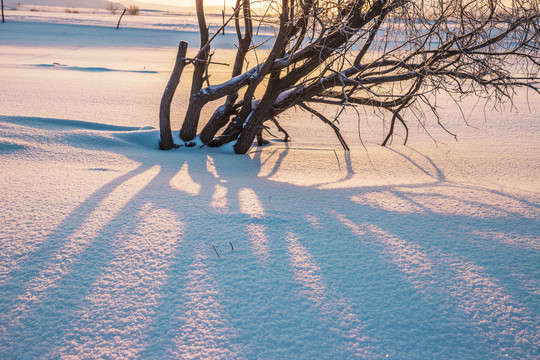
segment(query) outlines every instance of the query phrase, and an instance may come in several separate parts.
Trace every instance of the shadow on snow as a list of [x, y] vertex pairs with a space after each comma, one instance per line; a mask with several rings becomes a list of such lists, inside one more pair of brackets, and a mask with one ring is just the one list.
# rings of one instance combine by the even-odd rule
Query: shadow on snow
[[[538, 213], [539, 206], [532, 201], [482, 187], [450, 182], [428, 155], [420, 154], [430, 166], [420, 164], [400, 150], [392, 149], [388, 152], [403, 158], [431, 181], [423, 183], [326, 189], [359, 175], [346, 154], [336, 155], [343, 178], [314, 186], [299, 186], [271, 180], [294, 149], [255, 150], [248, 157], [203, 150], [184, 149], [158, 154], [146, 144], [156, 131], [54, 120], [7, 117], [0, 121], [20, 126], [57, 129], [64, 142], [78, 149], [112, 151], [140, 164], [136, 168], [113, 179], [78, 205], [38, 247], [21, 259], [1, 288], [0, 352], [7, 357], [55, 357], [63, 354], [83, 357], [200, 358], [365, 358], [434, 356], [468, 358], [526, 357], [538, 352], [537, 276], [538, 252], [538, 219], [505, 208], [504, 202]], [[272, 155], [277, 158], [264, 177], [258, 174]], [[7, 154], [33, 149], [6, 145]], [[491, 197], [501, 200], [502, 206], [484, 199]], [[83, 138], [106, 136], [106, 142]], [[131, 197], [120, 200], [126, 191]]]

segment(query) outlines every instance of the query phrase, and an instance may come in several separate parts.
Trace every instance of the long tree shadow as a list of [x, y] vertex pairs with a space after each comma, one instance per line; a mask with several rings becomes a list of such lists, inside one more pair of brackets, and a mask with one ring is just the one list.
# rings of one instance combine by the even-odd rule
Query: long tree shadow
[[[533, 201], [475, 186], [452, 183], [429, 157], [427, 167], [395, 149], [393, 154], [408, 161], [430, 181], [406, 184], [341, 188], [331, 187], [359, 175], [350, 159], [344, 158], [343, 176], [337, 181], [323, 181], [310, 187], [271, 180], [294, 149], [258, 151], [246, 157], [200, 149], [183, 149], [163, 154], [142, 145], [156, 132], [108, 128], [97, 131], [87, 124], [75, 124], [91, 132], [67, 131], [59, 135], [69, 147], [105, 150], [101, 137], [114, 146], [109, 150], [141, 165], [111, 181], [79, 205], [12, 273], [2, 289], [2, 351], [6, 356], [51, 357], [70, 355], [82, 357], [125, 356], [130, 352], [142, 358], [294, 358], [381, 358], [387, 355], [408, 359], [417, 354], [456, 354], [458, 358], [499, 357], [504, 347], [518, 357], [534, 353], [538, 343], [535, 333], [538, 302], [533, 284], [537, 279], [538, 247], [538, 219], [532, 216], [539, 207]], [[97, 228], [90, 238], [74, 236], [119, 189], [137, 188]], [[489, 199], [490, 195], [517, 205], [512, 208]], [[261, 176], [261, 169], [271, 156], [274, 165]], [[73, 253], [63, 249], [74, 240], [80, 247]], [[55, 278], [54, 284], [37, 284], [37, 280]], [[130, 284], [133, 274], [147, 282]], [[508, 232], [518, 240], [508, 241]]]
[[22, 279], [35, 277], [45, 263], [58, 249], [64, 242], [69, 235], [74, 233], [85, 222], [87, 218], [108, 195], [126, 181], [135, 176], [148, 170], [150, 167], [140, 166], [135, 169], [114, 179], [95, 192], [74, 209], [72, 213], [67, 216], [32, 252], [18, 262], [17, 266], [7, 274], [8, 280], [1, 286], [11, 293], [20, 295], [26, 282]]
[[[536, 288], [529, 282], [536, 277], [536, 266], [524, 266], [516, 273], [516, 264], [523, 262], [529, 265], [538, 263], [538, 221], [526, 213], [535, 213], [537, 206], [514, 196], [502, 196], [515, 202], [520, 202], [527, 210], [519, 209], [506, 212], [505, 206], [481, 199], [484, 194], [501, 196], [501, 193], [478, 187], [465, 186], [480, 195], [480, 199], [469, 199], [469, 193], [459, 196], [463, 185], [448, 183], [441, 170], [437, 168], [434, 162], [428, 159], [434, 169], [428, 170], [415, 163], [414, 166], [438, 181], [411, 185], [368, 187], [351, 191], [324, 191], [326, 199], [354, 198], [360, 192], [374, 193], [387, 192], [406, 201], [412, 202], [420, 210], [400, 212], [383, 206], [351, 206], [345, 210], [352, 218], [361, 219], [403, 239], [410, 243], [427, 249], [429, 254], [438, 260], [442, 277], [440, 283], [463, 296], [476, 296], [465, 310], [470, 312], [490, 325], [486, 328], [473, 320], [469, 325], [478, 326], [492, 342], [494, 337], [501, 341], [500, 347], [518, 353], [534, 350], [536, 341], [534, 320], [538, 302], [532, 299]], [[435, 205], [450, 201], [458, 201], [462, 206], [477, 209], [488, 209], [487, 213], [464, 213], [459, 209], [437, 209], [437, 205], [426, 206], [422, 200], [414, 202], [408, 191], [412, 189], [412, 196], [419, 189], [435, 189], [442, 186], [449, 187], [452, 191], [435, 194]], [[494, 242], [478, 241], [479, 236], [468, 234], [469, 230], [482, 228], [506, 230], [511, 229], [514, 236], [531, 238], [524, 243]], [[508, 342], [500, 340], [506, 338], [499, 331], [503, 326], [523, 329], [526, 344], [522, 349], [513, 345], [523, 340], [518, 331], [513, 331]], [[469, 331], [451, 346], [468, 343], [472, 346], [476, 343], [485, 343], [481, 336]], [[512, 316], [511, 312], [502, 309], [514, 307], [524, 318], [504, 323], [507, 318]], [[445, 280], [449, 270], [456, 271], [463, 281], [456, 283]], [[335, 202], [328, 201], [320, 218], [326, 217], [336, 209]], [[480, 304], [486, 304], [494, 313], [493, 317], [481, 315]], [[356, 242], [350, 242], [353, 246], [338, 252], [340, 256], [357, 251]], [[473, 291], [468, 281], [484, 282], [482, 290]], [[349, 268], [345, 267], [335, 273], [339, 276]], [[339, 261], [320, 261], [329, 264], [339, 264]], [[404, 243], [388, 243], [399, 248]], [[321, 256], [325, 256], [332, 251], [321, 251]], [[461, 305], [454, 302], [454, 309], [459, 309]], [[332, 245], [339, 241], [332, 236]], [[461, 291], [455, 290], [455, 286], [464, 287]], [[504, 258], [509, 265], [499, 263]], [[511, 300], [506, 301], [505, 296], [510, 296]], [[456, 319], [462, 317], [457, 311]], [[343, 289], [350, 289], [350, 283]], [[484, 350], [489, 353], [489, 345]], [[452, 296], [447, 294], [450, 303]], [[338, 224], [334, 231], [340, 230]], [[428, 290], [438, 293], [434, 288]], [[435, 281], [428, 277], [426, 281]]]
[[[456, 224], [466, 224], [477, 228], [483, 226], [489, 227], [501, 222], [500, 216], [493, 220], [487, 220], [482, 217], [475, 217], [471, 218], [467, 215], [457, 214], [453, 215], [452, 213], [431, 211], [419, 202], [415, 204], [423, 210], [418, 214], [414, 214], [389, 212], [385, 208], [375, 209], [370, 206], [355, 206], [350, 204], [344, 207], [348, 213], [351, 213], [353, 218], [365, 219], [375, 224], [380, 224], [380, 228], [384, 229], [393, 234], [404, 234], [403, 238], [414, 244], [421, 243], [424, 247], [424, 242], [434, 238], [442, 238], [442, 241], [437, 241], [438, 250], [432, 245], [427, 248], [431, 251], [449, 250], [449, 256], [461, 256], [465, 255], [465, 261], [470, 260], [471, 264], [477, 262], [481, 263], [486, 254], [479, 252], [472, 256], [473, 252], [469, 250], [478, 246], [463, 238]], [[344, 198], [350, 198], [359, 191], [357, 189], [345, 191], [341, 190], [320, 191], [323, 195], [325, 207], [323, 211], [319, 210], [314, 211], [311, 201], [306, 201], [303, 199], [311, 199], [317, 191], [310, 187], [304, 189], [292, 186], [280, 185], [272, 189], [272, 185], [265, 183], [263, 189], [270, 192], [283, 192], [288, 194], [295, 193], [294, 205], [290, 203], [291, 199], [285, 200], [286, 203], [277, 204], [277, 208], [284, 209], [288, 209], [289, 213], [298, 215], [304, 213], [307, 207], [311, 209], [310, 214], [314, 213], [319, 215], [319, 219], [323, 219], [338, 208], [342, 207], [343, 204], [335, 205], [342, 202]], [[474, 344], [485, 343], [485, 338], [468, 328], [464, 329], [459, 321], [457, 321], [446, 328], [444, 334], [458, 334], [453, 336], [453, 341], [447, 343], [448, 348], [442, 350], [449, 351], [459, 345], [470, 344], [469, 348], [475, 348]], [[424, 188], [436, 188], [447, 182], [441, 170], [435, 167], [434, 162], [429, 162], [436, 168], [433, 176], [437, 181], [435, 182], [423, 183], [405, 186], [401, 185], [395, 188], [392, 186], [376, 187], [370, 187], [362, 190], [367, 192], [382, 191], [386, 191], [398, 194], [406, 194], [407, 190], [403, 190], [403, 188], [419, 189]], [[459, 309], [459, 305], [454, 303], [452, 306], [447, 306], [443, 317], [437, 314], [441, 312], [441, 307], [431, 305], [425, 301], [419, 303], [418, 299], [414, 299], [414, 304], [423, 304], [417, 308], [418, 315], [423, 319], [426, 315], [426, 309], [431, 308], [431, 322], [436, 321], [442, 322], [450, 317], [458, 319], [463, 317]], [[517, 300], [514, 302], [510, 302], [506, 305], [513, 305], [530, 312], [534, 312], [534, 306], [527, 301], [527, 296], [531, 296], [530, 287], [523, 292], [515, 291], [516, 286], [520, 287], [517, 283], [510, 286], [504, 286]], [[512, 263], [519, 263], [518, 259], [528, 252], [524, 249], [513, 246], [508, 249], [503, 249], [503, 251], [512, 253], [516, 255], [510, 257]], [[340, 237], [349, 238], [348, 246], [336, 252], [341, 256], [345, 253], [357, 254], [358, 250], [356, 246], [356, 242], [350, 241], [350, 237], [340, 233]], [[498, 283], [502, 283], [497, 277], [497, 272], [498, 268], [495, 262], [483, 267], [487, 270], [487, 276], [496, 279]], [[335, 272], [338, 277], [334, 278], [334, 283], [341, 283], [339, 278], [344, 273], [351, 272], [349, 267], [346, 266]], [[529, 224], [529, 228], [533, 227], [537, 225], [535, 221], [527, 218], [521, 218], [519, 215], [520, 219], [519, 224], [522, 229], [524, 224]], [[484, 207], [495, 209], [499, 207], [485, 202], [477, 201], [472, 203], [479, 208]], [[499, 289], [496, 286], [491, 288], [487, 287], [488, 292], [476, 295], [481, 296], [492, 294], [498, 294]], [[296, 227], [305, 228], [300, 224], [290, 220], [286, 224], [286, 228], [293, 229]], [[319, 244], [327, 247], [321, 252], [321, 256], [328, 258], [328, 254], [334, 252], [325, 244]], [[326, 241], [331, 241], [333, 247], [340, 240], [329, 234]], [[272, 240], [272, 247], [279, 247], [281, 253], [285, 248], [278, 245], [280, 241]], [[451, 194], [440, 194], [436, 196], [444, 200], [451, 198]], [[342, 289], [347, 293], [353, 284], [346, 282]], [[488, 247], [488, 249], [495, 251], [491, 254], [500, 258], [501, 251]], [[452, 267], [447, 258], [442, 258], [444, 267]], [[486, 345], [483, 350], [487, 353], [498, 353]], [[321, 261], [322, 263], [334, 265], [341, 263], [338, 261]], [[498, 314], [500, 318], [489, 319], [496, 322], [509, 314]], [[411, 310], [407, 309], [408, 316], [403, 319], [404, 325], [410, 319], [407, 317], [411, 314]], [[317, 237], [318, 231], [307, 235], [308, 238]], [[531, 328], [525, 325], [527, 329], [529, 340], [531, 339]], [[513, 220], [507, 218], [506, 225], [512, 226]], [[374, 308], [372, 314], [380, 313], [381, 308]], [[331, 230], [334, 236], [339, 230], [340, 226], [336, 225], [336, 230]], [[475, 327], [467, 322], [462, 322], [464, 327]], [[447, 184], [444, 186], [452, 186], [454, 189], [459, 190], [459, 186], [451, 184]], [[529, 254], [528, 257], [532, 261], [537, 254]], [[431, 176], [431, 172], [422, 168], [421, 171]], [[369, 269], [364, 268], [358, 273], [364, 273], [369, 272]], [[385, 347], [392, 342], [392, 337], [385, 342]], [[431, 345], [428, 341], [425, 345], [427, 351]], [[464, 199], [459, 200], [466, 205], [469, 201]], [[368, 317], [369, 322], [373, 323], [377, 320]], [[529, 271], [528, 275], [534, 277], [534, 269], [533, 272]], [[416, 238], [418, 234], [422, 234], [421, 240]], [[436, 328], [440, 328], [440, 324], [432, 325]], [[258, 191], [258, 187], [254, 185], [255, 193]], [[494, 331], [496, 324], [488, 331]], [[329, 199], [337, 199], [337, 201], [326, 201]], [[434, 281], [434, 278], [426, 278], [430, 281]], [[433, 289], [429, 288], [430, 292], [437, 292]], [[275, 174], [275, 169], [268, 173]], [[466, 285], [466, 281], [458, 286]], [[504, 281], [501, 285], [509, 285]], [[481, 303], [482, 299], [474, 299]], [[441, 231], [444, 235], [442, 236], [438, 235]], [[442, 275], [448, 276], [448, 274], [443, 272]], [[262, 159], [256, 155], [255, 159]], [[447, 284], [448, 288], [454, 284]], [[279, 162], [276, 162], [276, 166], [279, 166]], [[300, 230], [301, 234], [306, 230]], [[475, 305], [477, 308], [477, 303], [470, 303]], [[511, 322], [508, 326], [514, 326]], [[411, 347], [410, 352], [415, 351]], [[514, 214], [503, 214], [506, 215], [516, 215]], [[313, 253], [317, 253], [316, 248]], [[450, 294], [447, 299], [451, 299]], [[499, 301], [503, 298], [499, 296]], [[500, 245], [504, 248], [505, 244]], [[534, 264], [534, 261], [528, 262]], [[362, 297], [358, 295], [357, 299]], [[504, 307], [504, 304], [498, 304]], [[260, 199], [265, 197], [259, 196]], [[416, 163], [415, 166], [420, 167]], [[420, 332], [417, 336], [421, 336]], [[355, 264], [355, 261], [350, 262]], [[324, 220], [325, 223], [329, 221]]]
[[[13, 353], [23, 353], [27, 356], [36, 357], [46, 356], [51, 349], [59, 345], [69, 330], [69, 325], [75, 318], [77, 309], [85, 306], [85, 299], [91, 290], [91, 285], [102, 275], [102, 271], [112, 259], [111, 242], [121, 233], [130, 233], [136, 229], [137, 223], [133, 220], [135, 215], [149, 200], [146, 190], [155, 186], [161, 187], [167, 184], [167, 171], [153, 172], [153, 179], [127, 200], [123, 206], [102, 224], [98, 224], [98, 232], [89, 235], [83, 234], [75, 238], [76, 242], [72, 244], [71, 236], [79, 230], [103, 201], [116, 189], [134, 178], [151, 170], [156, 165], [152, 163], [143, 163], [139, 168], [119, 177], [102, 188], [74, 211], [46, 241], [30, 255], [28, 260], [22, 264], [19, 271], [21, 275], [13, 274], [8, 285], [2, 291], [10, 295], [5, 308], [2, 312], [4, 316], [3, 339], [12, 349]], [[21, 342], [16, 339], [39, 339], [43, 341]], [[54, 283], [43, 285], [52, 278]], [[173, 176], [178, 167], [168, 174]], [[45, 338], [39, 334], [49, 334]]]

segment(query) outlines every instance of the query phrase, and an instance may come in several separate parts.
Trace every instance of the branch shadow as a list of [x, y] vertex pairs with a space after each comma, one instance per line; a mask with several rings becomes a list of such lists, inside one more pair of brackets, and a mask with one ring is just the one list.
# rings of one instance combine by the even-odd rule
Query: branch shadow
[[[304, 187], [274, 180], [295, 149], [254, 151], [246, 157], [200, 149], [183, 149], [163, 154], [145, 146], [145, 139], [157, 132], [109, 128], [96, 131], [91, 125], [78, 123], [59, 134], [68, 146], [79, 149], [104, 150], [102, 141], [80, 141], [83, 136], [103, 136], [116, 145], [105, 149], [141, 165], [109, 182], [76, 207], [47, 238], [12, 271], [7, 283], [1, 286], [3, 316], [15, 304], [31, 282], [110, 194], [137, 176], [158, 165], [159, 172], [132, 197], [94, 237], [57, 284], [17, 324], [3, 323], [1, 352], [8, 357], [23, 353], [31, 357], [103, 355], [102, 350], [118, 356], [131, 344], [142, 358], [167, 358], [178, 357], [291, 358], [300, 354], [315, 358], [380, 358], [389, 355], [408, 359], [416, 354], [456, 354], [459, 358], [498, 357], [503, 346], [520, 356], [534, 353], [537, 301], [534, 296], [537, 272], [538, 256], [538, 219], [525, 214], [539, 209], [535, 201], [476, 186], [452, 183], [432, 159], [420, 153], [429, 168], [396, 149], [388, 151], [405, 160], [430, 181], [407, 184], [339, 188], [340, 184], [360, 175], [349, 155], [338, 179]], [[154, 289], [152, 302], [144, 302], [137, 293], [131, 294], [135, 307], [147, 315], [134, 319], [113, 309], [98, 308], [105, 314], [96, 320], [88, 302], [103, 277], [116, 270], [111, 264], [122, 255], [122, 236], [137, 233], [140, 224], [136, 218], [147, 206], [169, 212], [183, 227], [170, 255], [155, 258], [167, 267]], [[489, 200], [493, 195], [520, 205], [516, 211]], [[102, 342], [93, 349], [84, 348], [84, 336], [101, 338]], [[509, 231], [518, 238], [532, 238], [528, 243], [503, 239]], [[522, 321], [500, 309], [510, 305], [522, 316]], [[522, 331], [523, 343], [508, 329], [510, 325]], [[118, 331], [118, 339], [104, 333], [102, 329]], [[130, 287], [119, 284], [120, 291], [129, 295]], [[142, 274], [157, 277], [151, 266]], [[137, 331], [128, 331], [128, 325], [138, 324]], [[151, 231], [160, 229], [157, 223], [150, 226]], [[124, 326], [116, 317], [126, 316]], [[261, 168], [271, 166], [261, 176]], [[490, 318], [484, 310], [494, 310]], [[475, 316], [486, 322], [479, 325]], [[533, 314], [532, 324], [525, 323]], [[445, 208], [450, 201], [455, 207]]]

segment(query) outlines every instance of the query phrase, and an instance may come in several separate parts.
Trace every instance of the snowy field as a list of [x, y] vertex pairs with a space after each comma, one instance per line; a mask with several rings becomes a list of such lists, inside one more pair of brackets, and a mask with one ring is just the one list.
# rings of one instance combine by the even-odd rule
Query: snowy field
[[[441, 97], [441, 121], [459, 137], [457, 142], [437, 126], [429, 114], [424, 127], [410, 115], [410, 145], [402, 146], [401, 129], [388, 149], [379, 146], [387, 130], [377, 113], [351, 111], [341, 120], [342, 133], [352, 150], [345, 154], [331, 130], [306, 113], [291, 111], [280, 120], [292, 137], [290, 144], [275, 140], [264, 148], [253, 147], [249, 155], [234, 155], [228, 150], [181, 148], [166, 152], [157, 151], [159, 102], [174, 62], [178, 40], [186, 39], [196, 47], [198, 34], [156, 26], [126, 27], [118, 31], [97, 21], [78, 26], [66, 20], [72, 14], [31, 14], [41, 19], [25, 18], [22, 11], [7, 11], [6, 21], [0, 28], [0, 359], [68, 358], [200, 359], [540, 359], [540, 98], [518, 90], [514, 108], [508, 104], [496, 111], [473, 98], [462, 104], [469, 126], [454, 103]], [[178, 130], [187, 102], [190, 73], [186, 69], [173, 106], [173, 128]], [[211, 77], [212, 82], [225, 79], [231, 68], [222, 66]], [[229, 62], [235, 54], [230, 49], [212, 59]], [[224, 37], [219, 46], [230, 48], [231, 42]], [[212, 109], [205, 109], [202, 119], [207, 119]]]

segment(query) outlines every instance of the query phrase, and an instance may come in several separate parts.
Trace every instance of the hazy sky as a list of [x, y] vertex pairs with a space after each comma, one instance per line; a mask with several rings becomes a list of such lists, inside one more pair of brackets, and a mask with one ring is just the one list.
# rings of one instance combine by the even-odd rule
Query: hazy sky
[[[141, 2], [148, 2], [164, 4], [184, 7], [185, 6], [190, 6], [190, 7], [195, 5], [195, 0], [141, 0]], [[224, 0], [204, 0], [204, 4], [210, 6], [222, 6], [224, 2]], [[225, 0], [226, 4], [228, 7], [233, 6], [236, 1], [234, 0]]]
[[[142, 3], [147, 3], [167, 5], [173, 6], [184, 7], [195, 7], [195, 0], [137, 0]], [[216, 6], [223, 7], [224, 0], [203, 0], [205, 6]], [[236, 0], [225, 0], [225, 2], [227, 9], [230, 9], [236, 4]], [[258, 0], [254, 6], [252, 2], [252, 8], [258, 8], [262, 5]]]
[[[203, 4], [213, 6], [218, 5], [223, 5], [223, 0], [205, 0]], [[225, 0], [226, 5], [229, 6], [233, 6], [235, 2], [236, 1], [230, 0]], [[184, 2], [188, 2], [191, 0], [181, 0]], [[194, 4], [194, 1], [193, 2]]]

